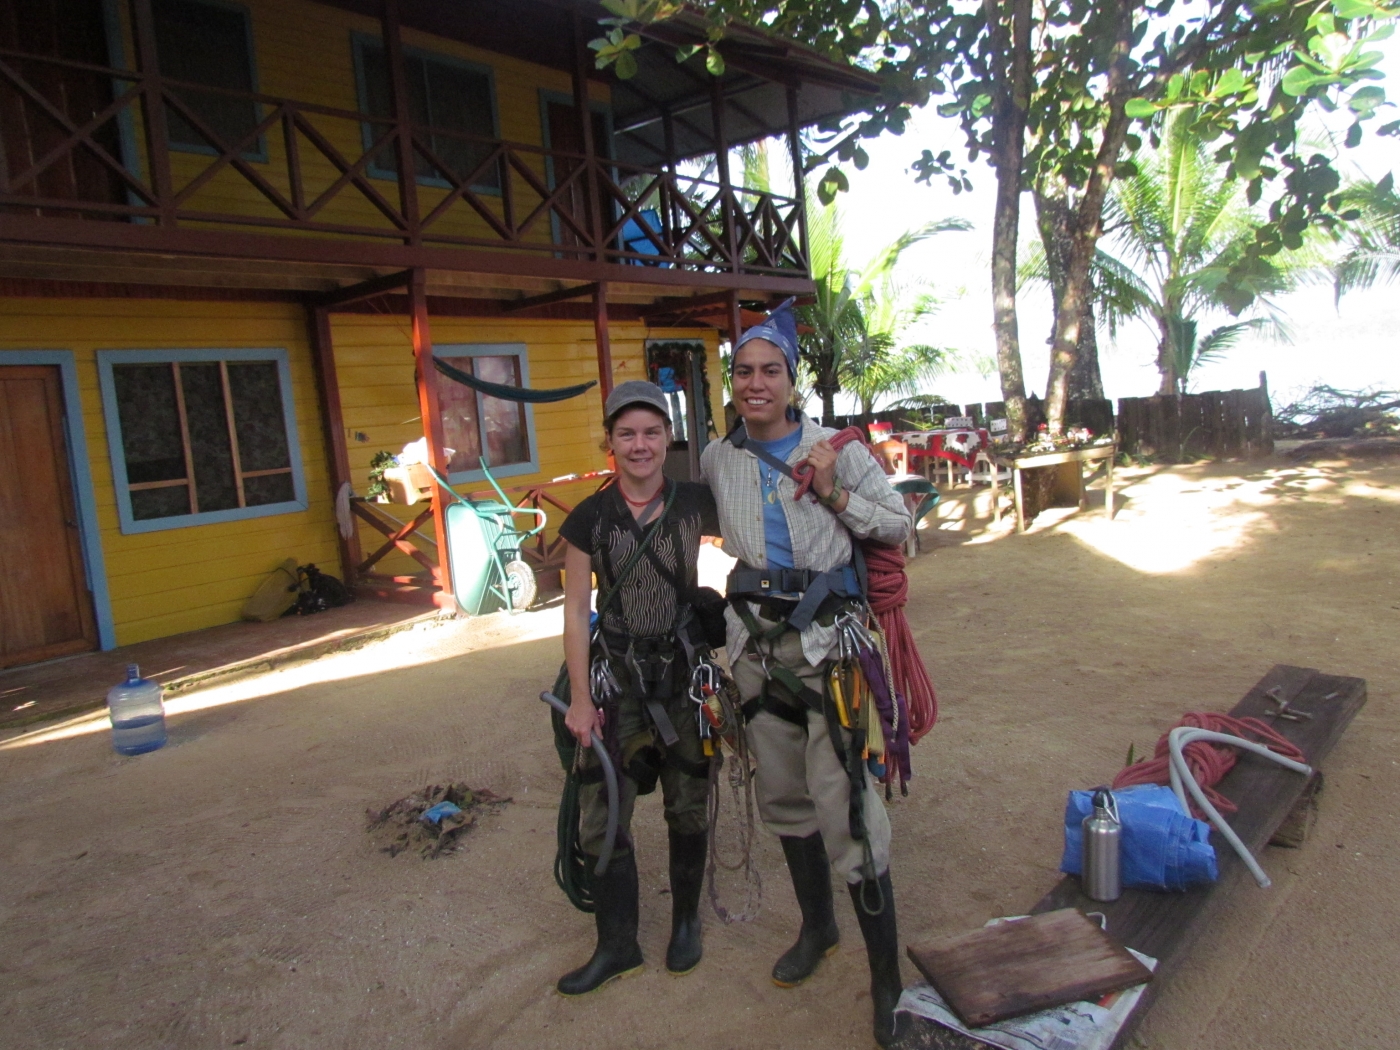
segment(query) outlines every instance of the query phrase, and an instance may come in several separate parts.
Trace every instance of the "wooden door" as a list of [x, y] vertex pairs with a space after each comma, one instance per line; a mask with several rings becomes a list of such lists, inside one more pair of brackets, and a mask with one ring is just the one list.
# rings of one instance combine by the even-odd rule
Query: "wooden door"
[[84, 571], [76, 509], [65, 446], [60, 370], [53, 366], [0, 366], [0, 668], [97, 648], [95, 623]]
[[[546, 102], [550, 149], [567, 153], [582, 154], [584, 149], [575, 107], [571, 104], [551, 100]], [[559, 210], [566, 211], [583, 230], [590, 230], [590, 219], [587, 207], [587, 181], [581, 174], [560, 201]], [[563, 181], [582, 164], [577, 158], [554, 155], [552, 159], [550, 188]], [[595, 110], [592, 114], [594, 147], [599, 157], [609, 155], [606, 115]], [[585, 243], [569, 224], [555, 216], [554, 221], [555, 243], [567, 246], [577, 246]], [[598, 189], [598, 212], [602, 217], [602, 233], [606, 234], [614, 221], [610, 198], [600, 185]]]

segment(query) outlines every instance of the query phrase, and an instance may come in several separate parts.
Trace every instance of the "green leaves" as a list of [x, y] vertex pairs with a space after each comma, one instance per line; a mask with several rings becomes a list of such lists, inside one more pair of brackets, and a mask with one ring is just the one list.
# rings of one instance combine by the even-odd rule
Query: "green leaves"
[[818, 198], [823, 205], [831, 205], [838, 192], [845, 192], [849, 190], [849, 181], [846, 175], [838, 168], [833, 167], [827, 169], [818, 183], [817, 190]]
[[1291, 68], [1284, 76], [1281, 81], [1280, 86], [1284, 93], [1296, 97], [1304, 95], [1316, 85], [1334, 82], [1334, 78], [1326, 74], [1315, 72], [1307, 66], [1299, 65]]
[[1383, 88], [1373, 85], [1368, 85], [1359, 88], [1352, 94], [1347, 104], [1349, 109], [1363, 119], [1373, 116], [1376, 110], [1386, 102], [1386, 95]]
[[1132, 98], [1125, 104], [1124, 111], [1128, 117], [1136, 119], [1148, 119], [1154, 116], [1157, 111], [1157, 105], [1144, 98]]
[[637, 68], [636, 60], [633, 53], [641, 44], [641, 38], [635, 34], [625, 33], [620, 27], [614, 27], [602, 38], [596, 38], [588, 42], [588, 47], [597, 53], [595, 62], [596, 68], [603, 69], [613, 66], [618, 77], [625, 80], [635, 75]]
[[1242, 92], [1247, 87], [1248, 81], [1243, 71], [1233, 67], [1221, 74], [1214, 87], [1214, 94], [1219, 97], [1224, 97]]

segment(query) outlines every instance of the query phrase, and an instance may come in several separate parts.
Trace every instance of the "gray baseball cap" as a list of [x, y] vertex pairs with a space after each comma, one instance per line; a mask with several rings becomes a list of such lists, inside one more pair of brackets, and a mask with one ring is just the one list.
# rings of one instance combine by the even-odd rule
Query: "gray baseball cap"
[[640, 405], [655, 410], [670, 422], [670, 413], [664, 394], [656, 384], [641, 380], [630, 380], [617, 385], [611, 392], [605, 402], [605, 419], [612, 420], [625, 409], [634, 405]]

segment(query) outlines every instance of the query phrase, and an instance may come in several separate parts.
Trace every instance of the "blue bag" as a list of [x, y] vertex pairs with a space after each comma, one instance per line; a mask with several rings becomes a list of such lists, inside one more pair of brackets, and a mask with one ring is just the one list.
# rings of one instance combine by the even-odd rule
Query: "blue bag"
[[[1189, 816], [1168, 786], [1140, 785], [1114, 792], [1122, 825], [1121, 852], [1121, 881], [1125, 887], [1161, 890], [1183, 890], [1192, 885], [1216, 881], [1217, 875], [1216, 853], [1210, 843], [1210, 825]], [[1065, 812], [1065, 848], [1059, 870], [1067, 874], [1082, 874], [1082, 821], [1093, 813], [1093, 791], [1070, 791]]]

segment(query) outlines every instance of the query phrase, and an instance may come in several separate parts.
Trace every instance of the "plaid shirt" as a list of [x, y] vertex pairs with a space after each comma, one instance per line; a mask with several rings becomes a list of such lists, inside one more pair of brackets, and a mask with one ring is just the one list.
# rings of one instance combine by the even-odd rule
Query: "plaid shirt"
[[[791, 534], [794, 568], [826, 571], [852, 563], [851, 535], [891, 545], [903, 543], [913, 525], [902, 496], [891, 487], [881, 466], [860, 443], [851, 443], [840, 449], [835, 476], [849, 494], [847, 508], [836, 516], [846, 528], [832, 528], [833, 512], [819, 502], [813, 492], [795, 502], [795, 483], [784, 475], [778, 478], [778, 495]], [[763, 519], [763, 499], [758, 457], [748, 449], [737, 449], [727, 441], [711, 441], [701, 455], [701, 478], [713, 489], [726, 552], [755, 569], [768, 566]], [[835, 629], [813, 622], [802, 634], [802, 649], [809, 662], [816, 666], [829, 657], [835, 645]], [[786, 460], [792, 466], [801, 461], [819, 439], [833, 437], [836, 431], [822, 427], [803, 416], [801, 440]], [[727, 610], [730, 662], [741, 658], [748, 634], [732, 608]]]

